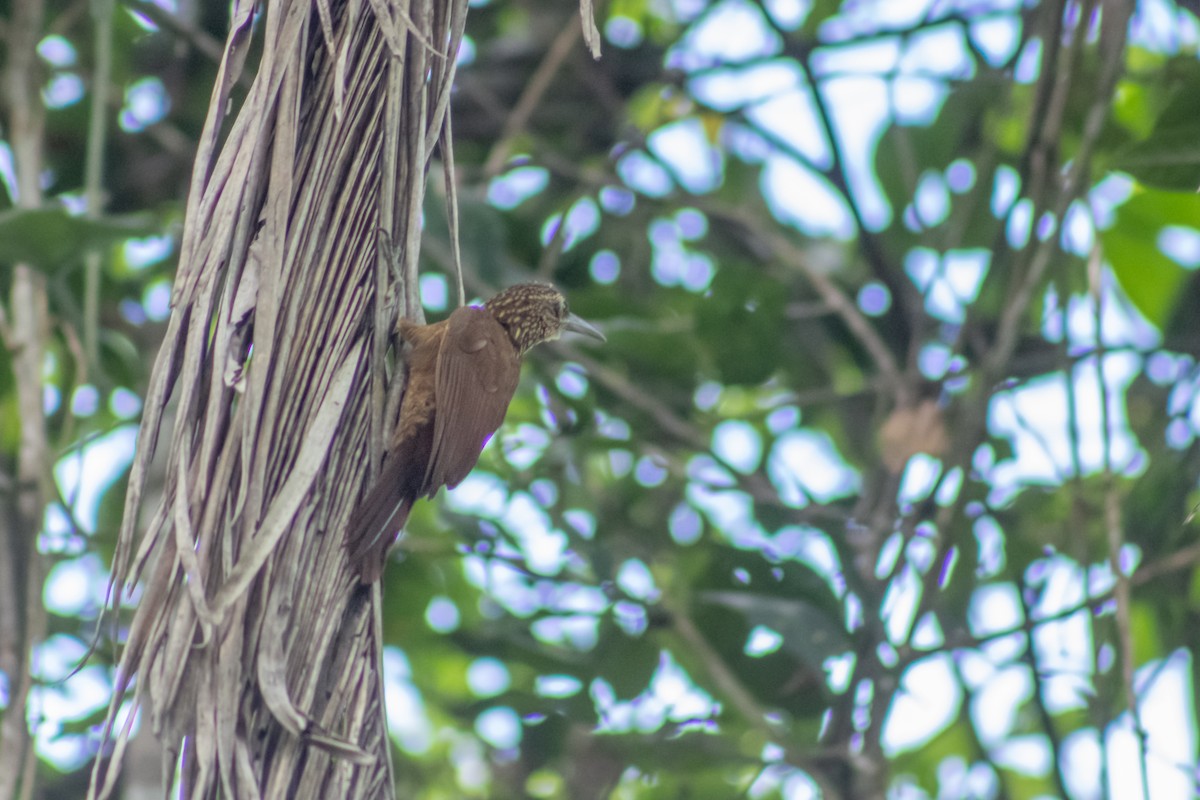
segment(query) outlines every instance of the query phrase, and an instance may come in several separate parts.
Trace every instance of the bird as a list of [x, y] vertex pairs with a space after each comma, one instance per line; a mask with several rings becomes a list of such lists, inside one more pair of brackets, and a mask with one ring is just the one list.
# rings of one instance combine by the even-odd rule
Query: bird
[[605, 342], [605, 336], [594, 326], [569, 311], [565, 296], [550, 283], [521, 283], [503, 290], [480, 306], [461, 306], [440, 322], [423, 325], [401, 317], [397, 325], [400, 338], [412, 348], [406, 357], [408, 377], [398, 416], [385, 451], [380, 475], [350, 516], [344, 542], [350, 563], [363, 585], [370, 585], [381, 577], [389, 549], [406, 522], [414, 502], [421, 497], [432, 498], [443, 485], [453, 489], [471, 472], [488, 440], [501, 425], [518, 384], [522, 357], [536, 345], [559, 338], [563, 332], [576, 332]]

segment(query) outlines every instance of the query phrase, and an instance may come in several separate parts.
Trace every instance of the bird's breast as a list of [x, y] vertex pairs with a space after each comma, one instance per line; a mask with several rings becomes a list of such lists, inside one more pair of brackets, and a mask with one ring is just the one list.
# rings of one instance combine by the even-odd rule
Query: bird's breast
[[393, 435], [393, 447], [400, 447], [419, 438], [425, 428], [433, 424], [436, 407], [436, 369], [438, 353], [444, 337], [444, 327], [432, 326], [419, 326], [415, 337], [411, 327], [408, 333], [409, 341], [416, 341], [408, 357], [408, 375], [398, 420]]

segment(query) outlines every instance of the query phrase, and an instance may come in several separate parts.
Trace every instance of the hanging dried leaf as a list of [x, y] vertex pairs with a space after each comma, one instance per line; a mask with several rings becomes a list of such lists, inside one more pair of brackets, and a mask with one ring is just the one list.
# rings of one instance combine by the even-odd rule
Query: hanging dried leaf
[[942, 411], [935, 399], [924, 399], [916, 405], [895, 408], [879, 431], [879, 442], [883, 463], [892, 474], [900, 474], [912, 456], [918, 453], [925, 453], [938, 458], [945, 453], [948, 442]]

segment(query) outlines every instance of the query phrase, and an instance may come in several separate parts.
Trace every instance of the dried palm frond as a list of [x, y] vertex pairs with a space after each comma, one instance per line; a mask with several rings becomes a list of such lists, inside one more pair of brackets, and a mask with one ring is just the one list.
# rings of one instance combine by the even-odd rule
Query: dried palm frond
[[[383, 432], [383, 362], [397, 307], [387, 302], [390, 285], [410, 317], [421, 313], [415, 293], [421, 206], [431, 154], [444, 129], [467, 0], [234, 0], [231, 25], [194, 168], [168, 330], [151, 378], [113, 571], [115, 596], [141, 582], [142, 591], [121, 659], [106, 733], [113, 750], [93, 770], [91, 797], [110, 796], [131, 728], [114, 724], [136, 676], [136, 707], [164, 744], [188, 797], [374, 797], [392, 793], [379, 663], [378, 590], [359, 587], [341, 553], [341, 530], [379, 458]], [[140, 538], [135, 534], [146, 478], [170, 404], [174, 404], [163, 497]], [[262, 36], [261, 55], [244, 99], [232, 100], [254, 36]], [[390, 265], [375, 245], [380, 230], [394, 242], [402, 280], [393, 283]]]

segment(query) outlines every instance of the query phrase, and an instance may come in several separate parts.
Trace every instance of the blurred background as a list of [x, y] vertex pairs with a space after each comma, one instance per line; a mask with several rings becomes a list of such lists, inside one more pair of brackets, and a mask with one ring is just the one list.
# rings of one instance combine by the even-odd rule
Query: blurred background
[[[595, 9], [603, 55], [589, 56], [574, 2], [494, 0], [471, 4], [452, 105], [462, 247], [468, 298], [528, 278], [552, 279], [609, 339], [601, 348], [572, 339], [534, 351], [505, 424], [461, 487], [417, 508], [385, 577], [387, 703], [400, 798], [1187, 798], [1197, 796], [1196, 658], [1200, 581], [1196, 526], [1200, 357], [1200, 30], [1192, 3], [986, 0], [611, 0]], [[81, 797], [111, 688], [117, 626], [100, 626], [96, 653], [73, 673], [97, 633], [149, 369], [164, 331], [190, 174], [229, 22], [227, 3], [52, 0], [32, 64], [5, 63], [37, 76], [45, 125], [38, 203], [20, 202], [19, 102], [9, 92], [0, 139], [0, 282], [7, 307], [0, 326], [0, 490], [9, 520], [0, 529], [0, 798], [23, 772], [28, 797]], [[430, 319], [454, 306], [443, 179], [435, 168], [427, 198], [420, 293]], [[21, 366], [24, 269], [45, 284], [42, 383], [35, 391]], [[31, 427], [44, 417], [41, 532], [14, 524], [27, 477]], [[14, 764], [8, 755], [26, 725], [35, 746]], [[124, 781], [131, 798], [144, 773], [133, 762]], [[0, 34], [20, 32], [9, 0]]]

